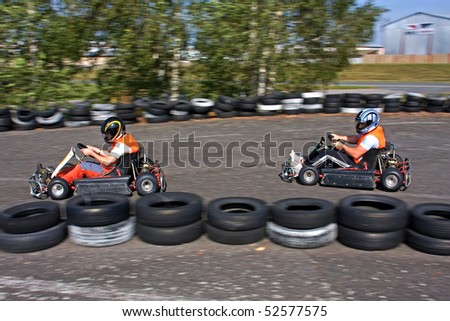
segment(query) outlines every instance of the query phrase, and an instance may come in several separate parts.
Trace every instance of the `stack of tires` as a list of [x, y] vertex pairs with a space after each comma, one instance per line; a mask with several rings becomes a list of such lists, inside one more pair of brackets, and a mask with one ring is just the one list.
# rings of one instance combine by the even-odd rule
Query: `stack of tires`
[[285, 97], [285, 95], [281, 93], [277, 92], [272, 92], [274, 93], [267, 94], [261, 97], [258, 102], [257, 105], [257, 111], [258, 115], [265, 116], [271, 116], [276, 115], [282, 111], [283, 107], [282, 103], [281, 102]]
[[213, 100], [205, 98], [194, 98], [190, 100], [191, 112], [191, 116], [188, 118], [198, 119], [207, 118], [209, 112], [213, 111], [215, 104]]
[[435, 112], [444, 112], [447, 106], [447, 99], [445, 96], [437, 95], [428, 95], [426, 99], [425, 111], [434, 113]]
[[13, 253], [25, 253], [43, 250], [54, 246], [62, 242], [67, 237], [67, 231], [66, 222], [61, 220], [60, 215], [60, 210], [57, 204], [52, 202], [43, 201], [41, 202], [31, 202], [8, 208], [0, 212], [0, 250]]
[[53, 108], [38, 112], [35, 116], [35, 121], [36, 119], [37, 125], [41, 128], [48, 129], [52, 129], [64, 127], [64, 116], [62, 111], [60, 111], [58, 107]]
[[135, 111], [135, 105], [132, 103], [117, 103], [115, 107], [115, 112], [118, 117], [122, 119], [125, 124], [133, 124], [137, 122], [137, 114]]
[[323, 105], [323, 112], [327, 114], [330, 114], [339, 113], [342, 106], [342, 101], [341, 103], [342, 98], [340, 94], [326, 94], [325, 97]]
[[[170, 119], [176, 121], [186, 121], [190, 119], [191, 119], [191, 110], [192, 110], [190, 101], [185, 100], [178, 100], [170, 102]], [[207, 114], [201, 114], [197, 116], [200, 117], [207, 117]]]
[[380, 94], [365, 94], [363, 98], [365, 103], [364, 108], [370, 108], [374, 109], [378, 112], [380, 113], [383, 112], [382, 100], [383, 96]]
[[66, 211], [69, 239], [74, 243], [81, 246], [92, 247], [103, 247], [117, 245], [128, 241], [135, 236], [136, 227], [135, 218], [130, 216], [128, 196], [116, 194], [93, 194], [91, 195], [75, 196], [66, 203]]
[[403, 94], [388, 94], [390, 95], [386, 95], [382, 98], [383, 110], [384, 112], [388, 113], [397, 112], [401, 110], [402, 102], [401, 103], [402, 95]]
[[70, 107], [67, 113], [66, 119], [64, 123], [66, 127], [78, 127], [89, 126], [91, 122], [90, 113], [90, 103], [85, 101], [74, 101], [69, 103]]
[[322, 100], [324, 96], [325, 95], [321, 92], [307, 92], [302, 94], [303, 100], [301, 111], [303, 113], [309, 114], [313, 114], [322, 112], [323, 108]]
[[419, 112], [423, 110], [425, 103], [426, 100], [424, 95], [420, 93], [413, 93], [411, 92], [406, 94], [406, 101], [404, 102], [402, 110], [406, 112]]
[[345, 93], [343, 96], [342, 105], [340, 109], [341, 114], [342, 113], [357, 113], [363, 110], [362, 94], [358, 93]]
[[17, 130], [32, 130], [36, 128], [37, 127], [37, 123], [35, 117], [35, 112], [31, 110], [27, 109], [20, 109], [16, 110], [12, 110], [10, 111], [11, 115], [12, 129]]
[[104, 122], [103, 121], [110, 117], [115, 116], [116, 116], [115, 109], [116, 109], [115, 104], [107, 104], [95, 103], [91, 105], [90, 116], [93, 125], [100, 125]]
[[235, 98], [223, 95], [220, 95], [216, 101], [215, 104], [214, 110], [218, 118], [228, 118], [237, 116], [238, 114], [236, 110], [239, 105], [239, 100]]
[[240, 245], [254, 243], [263, 239], [266, 234], [266, 226], [269, 209], [268, 205], [262, 200], [256, 198], [246, 197], [228, 197], [213, 200], [208, 204], [207, 211], [206, 231], [208, 238], [214, 242], [231, 245]]
[[0, 109], [0, 132], [8, 131], [11, 129], [11, 125], [12, 121], [11, 120], [11, 114], [9, 110], [10, 109]]
[[286, 96], [287, 97], [282, 100], [281, 99], [282, 106], [282, 110], [284, 114], [291, 114], [289, 115], [296, 114], [300, 114], [303, 104], [304, 99], [303, 98], [302, 93], [291, 93], [286, 95]]
[[237, 110], [238, 116], [247, 117], [254, 116], [258, 114], [257, 111], [257, 104], [259, 100], [259, 98], [255, 96], [250, 96], [252, 97], [242, 97], [240, 98], [238, 103]]
[[271, 213], [272, 221], [269, 221], [266, 228], [268, 237], [274, 242], [283, 246], [293, 248], [305, 249], [322, 247], [334, 241], [337, 237], [338, 230], [336, 222], [335, 208], [334, 204], [328, 201], [314, 198], [291, 198], [274, 202], [271, 206]]
[[148, 97], [143, 97], [134, 100], [133, 103], [134, 106], [142, 111], [142, 115], [145, 119], [147, 123], [158, 123], [167, 122], [170, 118], [170, 106], [167, 102], [161, 101], [157, 101], [159, 100], [154, 101]]
[[135, 202], [135, 213], [137, 224], [137, 235], [143, 241], [150, 244], [159, 245], [177, 245], [194, 241], [201, 236], [203, 232], [202, 209], [202, 201], [200, 197], [194, 194], [178, 192], [166, 192], [168, 193], [147, 194]]
[[419, 251], [436, 255], [450, 255], [450, 204], [432, 203], [425, 203], [413, 207], [411, 211], [410, 224], [407, 233], [406, 243], [413, 248]]
[[338, 207], [338, 240], [343, 244], [349, 247], [364, 250], [386, 250], [394, 248], [403, 243], [405, 237], [405, 233], [409, 220], [409, 215], [407, 205], [401, 200], [387, 196], [368, 194], [359, 194], [346, 197], [342, 199]]

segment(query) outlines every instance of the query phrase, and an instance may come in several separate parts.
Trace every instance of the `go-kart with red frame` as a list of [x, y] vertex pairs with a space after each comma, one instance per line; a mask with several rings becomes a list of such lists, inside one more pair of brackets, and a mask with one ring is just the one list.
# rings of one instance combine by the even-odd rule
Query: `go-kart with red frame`
[[[81, 158], [77, 155], [74, 146], [71, 149], [56, 167], [43, 167], [41, 163], [38, 163], [35, 173], [29, 178], [30, 193], [33, 197], [44, 199], [50, 196], [53, 200], [62, 200], [74, 193], [78, 195], [101, 193], [114, 193], [119, 194], [132, 195], [133, 191], [137, 191], [140, 196], [156, 192], [165, 192], [167, 187], [165, 175], [158, 162], [148, 158], [142, 145], [140, 149], [136, 154], [125, 154], [118, 159], [118, 165], [107, 175], [95, 178], [83, 178], [75, 180], [70, 184], [60, 177], [76, 166], [68, 162], [75, 157], [79, 163], [84, 159], [85, 155]], [[87, 146], [78, 142], [77, 147], [81, 150]]]
[[[313, 156], [319, 151], [334, 148], [327, 144], [323, 136], [320, 141], [305, 159], [302, 167], [299, 172], [297, 177], [295, 177], [295, 172], [292, 166], [293, 159], [291, 157], [282, 164], [282, 169], [279, 175], [282, 180], [286, 182], [292, 182], [296, 179], [299, 184], [312, 186], [318, 183], [325, 186], [331, 186], [364, 189], [373, 189], [377, 186], [386, 191], [394, 192], [408, 188], [411, 183], [411, 165], [408, 158], [402, 159], [397, 153], [394, 143], [387, 142], [385, 148], [369, 150], [363, 157], [361, 161], [355, 166], [350, 166], [343, 162], [332, 157], [326, 156], [318, 160], [310, 161]], [[301, 154], [297, 154], [297, 158], [301, 159]]]

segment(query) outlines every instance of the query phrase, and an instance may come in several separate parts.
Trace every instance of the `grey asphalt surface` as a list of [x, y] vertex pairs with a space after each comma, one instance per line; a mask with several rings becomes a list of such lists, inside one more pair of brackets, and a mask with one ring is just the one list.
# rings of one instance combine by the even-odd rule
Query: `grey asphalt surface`
[[[0, 300], [298, 300], [450, 300], [450, 258], [418, 252], [405, 244], [389, 251], [365, 251], [349, 248], [336, 241], [325, 247], [307, 250], [286, 248], [265, 239], [255, 244], [239, 246], [225, 245], [213, 242], [205, 235], [193, 242], [176, 246], [158, 246], [145, 243], [137, 237], [126, 243], [111, 247], [92, 248], [75, 245], [68, 239], [53, 248], [38, 252], [22, 254], [0, 253]], [[417, 204], [432, 202], [448, 203], [449, 177], [448, 173], [450, 141], [447, 131], [450, 123], [450, 113], [421, 113], [382, 114], [382, 122], [389, 140], [395, 143], [401, 157], [410, 157], [413, 168], [413, 184], [405, 192], [389, 193], [378, 190], [366, 191], [315, 186], [309, 187], [281, 182], [277, 175], [290, 150], [290, 143], [298, 151], [304, 143], [315, 141], [329, 131], [340, 133], [352, 133], [354, 115], [346, 114], [328, 115], [307, 115], [198, 120], [157, 124], [140, 123], [127, 126], [129, 131], [146, 146], [146, 142], [154, 142], [152, 156], [165, 162], [165, 170], [169, 185], [168, 191], [192, 192], [201, 196], [205, 205], [213, 199], [229, 196], [248, 196], [261, 198], [268, 203], [289, 197], [313, 197], [327, 199], [337, 204], [344, 196], [367, 193], [391, 196], [402, 199], [411, 207]], [[0, 203], [2, 208], [36, 200], [29, 195], [27, 180], [34, 170], [36, 161], [55, 166], [71, 146], [79, 142], [101, 145], [101, 137], [97, 125], [80, 129], [72, 128], [26, 131], [11, 131], [0, 134], [1, 147]], [[268, 157], [262, 147], [251, 149], [260, 159], [252, 159], [231, 148], [250, 142], [261, 144], [268, 135], [276, 146]], [[207, 142], [216, 142], [229, 148], [228, 156], [209, 157], [208, 161], [219, 161], [219, 167], [205, 167], [206, 153], [204, 147]], [[165, 144], [176, 139], [177, 133], [183, 142], [191, 135], [202, 146], [196, 149], [182, 148], [179, 153], [170, 149], [168, 154], [164, 152]], [[183, 168], [176, 165], [178, 154], [181, 161], [189, 158], [202, 164]], [[138, 196], [130, 197], [132, 207]]]

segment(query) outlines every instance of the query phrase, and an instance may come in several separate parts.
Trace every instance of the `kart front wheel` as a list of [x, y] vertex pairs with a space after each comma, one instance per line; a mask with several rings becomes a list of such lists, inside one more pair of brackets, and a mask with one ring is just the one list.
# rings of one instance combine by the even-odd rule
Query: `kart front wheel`
[[61, 178], [53, 178], [47, 187], [47, 191], [50, 197], [54, 200], [62, 200], [68, 197], [71, 191], [71, 189], [67, 181]]
[[313, 167], [303, 167], [300, 171], [298, 178], [298, 180], [300, 184], [309, 186], [316, 185], [319, 181], [320, 177], [318, 168]]
[[157, 179], [153, 174], [149, 173], [143, 173], [137, 177], [135, 185], [138, 193], [141, 196], [152, 193], [158, 192], [158, 183]]
[[392, 167], [390, 167], [383, 171], [383, 172], [380, 178], [380, 184], [382, 188], [386, 191], [390, 192], [394, 192], [398, 191], [401, 187], [403, 183], [403, 176], [401, 172], [398, 168]]

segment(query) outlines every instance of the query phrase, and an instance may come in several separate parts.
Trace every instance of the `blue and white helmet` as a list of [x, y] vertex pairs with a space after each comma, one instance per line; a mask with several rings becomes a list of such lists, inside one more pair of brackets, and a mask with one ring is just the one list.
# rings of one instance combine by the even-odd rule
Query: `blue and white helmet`
[[359, 112], [355, 118], [355, 127], [357, 132], [361, 134], [365, 134], [373, 130], [379, 125], [380, 117], [379, 113], [375, 110], [370, 108], [368, 108]]

